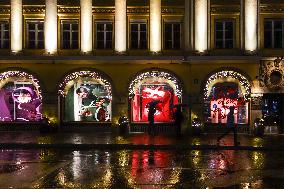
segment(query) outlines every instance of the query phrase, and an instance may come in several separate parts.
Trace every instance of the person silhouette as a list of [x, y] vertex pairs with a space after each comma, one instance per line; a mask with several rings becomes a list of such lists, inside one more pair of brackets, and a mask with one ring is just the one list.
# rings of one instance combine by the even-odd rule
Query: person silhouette
[[183, 116], [182, 109], [180, 104], [176, 105], [175, 106], [175, 110], [173, 114], [174, 122], [175, 124], [176, 136], [179, 137], [181, 136], [181, 125], [183, 120]]
[[231, 132], [233, 132], [234, 136], [234, 145], [237, 146], [239, 145], [237, 138], [237, 130], [236, 126], [234, 122], [234, 107], [232, 106], [230, 106], [229, 109], [230, 110], [228, 114], [227, 115], [227, 122], [226, 127], [227, 125], [227, 131], [223, 134], [217, 138], [217, 145], [219, 145], [221, 139], [223, 138]]
[[155, 134], [154, 129], [154, 115], [156, 111], [156, 105], [152, 103], [149, 103], [148, 112], [148, 123], [149, 121], [148, 133], [149, 135], [153, 135]]

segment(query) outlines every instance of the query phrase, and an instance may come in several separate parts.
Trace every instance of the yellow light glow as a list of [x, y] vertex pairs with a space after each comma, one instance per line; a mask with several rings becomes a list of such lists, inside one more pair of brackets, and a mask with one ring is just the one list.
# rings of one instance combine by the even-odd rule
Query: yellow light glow
[[150, 51], [154, 53], [157, 53], [161, 51], [161, 0], [150, 0]]
[[11, 50], [13, 53], [17, 53], [21, 51], [22, 49], [22, 0], [11, 0]]
[[81, 52], [83, 53], [87, 53], [92, 51], [92, 0], [81, 0], [80, 2], [81, 12], [80, 10], [81, 16]]
[[207, 0], [195, 0], [195, 50], [199, 52], [203, 52], [207, 50], [207, 32], [208, 11], [208, 4]]
[[57, 0], [46, 0], [45, 20], [45, 25], [44, 29], [45, 35], [45, 50], [47, 54], [55, 54], [57, 51]]
[[121, 53], [126, 51], [126, 36], [127, 22], [126, 9], [127, 5], [126, 4], [126, 0], [115, 0], [115, 51]]
[[257, 50], [257, 26], [258, 4], [258, 0], [245, 0], [245, 41], [245, 50], [252, 52], [256, 50]]

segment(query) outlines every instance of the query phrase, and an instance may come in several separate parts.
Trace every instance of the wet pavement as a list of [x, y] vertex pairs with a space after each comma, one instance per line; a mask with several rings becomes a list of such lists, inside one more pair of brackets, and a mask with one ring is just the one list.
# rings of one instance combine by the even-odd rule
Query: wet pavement
[[[184, 144], [193, 145], [216, 145], [216, 140], [219, 134], [205, 134], [198, 136], [191, 136], [185, 135], [178, 138], [173, 135], [162, 135], [150, 136], [147, 134], [141, 133], [137, 133], [120, 136], [115, 134], [107, 133], [86, 132], [74, 133], [52, 133], [42, 134], [36, 131], [21, 131], [16, 132], [0, 132], [0, 143], [8, 143], [31, 144], [113, 144], [152, 145], [180, 145]], [[271, 147], [275, 146], [284, 147], [284, 143], [278, 141], [284, 141], [284, 135], [267, 135], [263, 137], [255, 137], [251, 135], [245, 134], [239, 134], [238, 139], [240, 142], [241, 146], [264, 146]], [[229, 135], [221, 141], [221, 145], [229, 146], [233, 144], [233, 140], [232, 135]]]
[[0, 157], [0, 182], [1, 188], [81, 188], [85, 189], [90, 188], [113, 188], [117, 189], [132, 188], [202, 188], [206, 189], [217, 188], [239, 188], [243, 189], [256, 188], [262, 189], [277, 188], [284, 188], [284, 169], [283, 152], [276, 152], [270, 153], [266, 152], [246, 151], [202, 151], [198, 150], [190, 151], [162, 151], [138, 150], [131, 151], [127, 150], [117, 151], [69, 151], [47, 150], [2, 150]]
[[[14, 143], [31, 145], [36, 144], [97, 144], [166, 145], [171, 145], [171, 150], [128, 150], [72, 150], [56, 148], [22, 150], [24, 149], [0, 149], [0, 188], [84, 188], [112, 188], [116, 189], [139, 188], [151, 189], [156, 188], [202, 188], [207, 189], [220, 188], [245, 189], [254, 188], [259, 189], [284, 188], [284, 151], [234, 150], [206, 150], [202, 149], [190, 150], [178, 150], [175, 146], [187, 144], [192, 145], [215, 145], [217, 135], [185, 136], [178, 138], [172, 136], [160, 135], [152, 137], [145, 134], [132, 134], [124, 137], [106, 133], [61, 133], [41, 134], [37, 132], [0, 132], [1, 143]], [[239, 140], [243, 146], [267, 147], [284, 146], [282, 135], [271, 135], [260, 138], [249, 135], [239, 135]], [[230, 135], [223, 140], [221, 145], [228, 146], [232, 145], [232, 136]]]

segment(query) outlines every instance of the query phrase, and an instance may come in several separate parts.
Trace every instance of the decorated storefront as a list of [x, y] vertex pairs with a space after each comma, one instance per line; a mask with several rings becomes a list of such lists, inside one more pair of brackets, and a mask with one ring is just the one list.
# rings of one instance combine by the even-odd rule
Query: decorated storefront
[[206, 123], [214, 125], [214, 124], [221, 125], [227, 123], [227, 115], [231, 106], [235, 107], [234, 108], [234, 119], [236, 124], [241, 125], [249, 125], [249, 103], [251, 91], [251, 86], [248, 77], [245, 76], [236, 71], [230, 70], [225, 70], [223, 71], [215, 72], [209, 76], [206, 82], [204, 90], [204, 98], [205, 120]]
[[182, 87], [180, 82], [175, 75], [166, 71], [157, 69], [158, 70], [154, 70], [146, 71], [137, 75], [131, 82], [129, 87], [129, 91], [131, 118], [132, 122], [148, 122], [148, 115], [149, 103], [156, 103], [156, 109], [154, 118], [155, 122], [169, 122], [173, 121], [173, 110], [176, 104], [181, 103], [182, 99]]
[[27, 73], [23, 71], [7, 71], [0, 73], [0, 121], [5, 122], [37, 122], [42, 120], [42, 98], [40, 86], [38, 79], [32, 75]]
[[110, 122], [112, 117], [112, 91], [111, 84], [109, 80], [106, 76], [96, 71], [77, 71], [79, 72], [74, 72], [66, 76], [59, 86], [59, 94], [61, 95], [63, 104], [62, 106], [63, 112], [63, 121], [66, 122]]

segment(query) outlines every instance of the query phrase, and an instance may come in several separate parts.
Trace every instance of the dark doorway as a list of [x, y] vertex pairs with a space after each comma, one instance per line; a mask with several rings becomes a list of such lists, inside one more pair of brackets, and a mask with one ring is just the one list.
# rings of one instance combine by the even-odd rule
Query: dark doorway
[[277, 126], [278, 128], [279, 133], [283, 133], [284, 113], [284, 94], [263, 94], [262, 115], [266, 126]]

